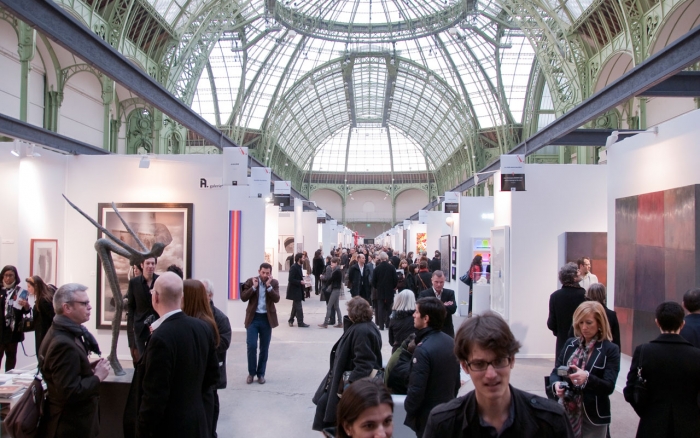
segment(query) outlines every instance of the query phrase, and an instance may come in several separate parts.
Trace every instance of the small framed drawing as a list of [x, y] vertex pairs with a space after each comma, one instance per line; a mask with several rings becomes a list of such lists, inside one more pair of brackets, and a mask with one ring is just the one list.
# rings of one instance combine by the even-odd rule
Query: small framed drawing
[[57, 286], [57, 262], [58, 240], [54, 239], [31, 239], [30, 246], [30, 276], [36, 275], [42, 278], [46, 284], [52, 284]]
[[451, 269], [451, 274], [452, 280], [456, 280], [456, 266], [452, 266]]
[[452, 251], [452, 264], [455, 265], [456, 265], [457, 252], [456, 251]]
[[457, 236], [453, 236], [452, 239], [452, 248], [455, 249], [457, 248]]

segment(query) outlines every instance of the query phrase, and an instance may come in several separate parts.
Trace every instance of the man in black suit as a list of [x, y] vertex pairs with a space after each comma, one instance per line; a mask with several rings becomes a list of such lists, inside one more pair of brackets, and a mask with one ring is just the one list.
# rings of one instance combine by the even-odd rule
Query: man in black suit
[[579, 284], [580, 278], [577, 264], [570, 262], [560, 268], [559, 275], [559, 280], [562, 284], [562, 288], [554, 292], [550, 295], [549, 306], [549, 313], [547, 322], [547, 326], [556, 337], [556, 343], [555, 358], [559, 356], [568, 338], [568, 334], [573, 321], [573, 315], [577, 307], [585, 301], [585, 295], [586, 291]]
[[289, 273], [286, 299], [293, 301], [290, 317], [288, 321], [290, 327], [293, 327], [294, 320], [295, 316], [297, 319], [298, 327], [309, 327], [309, 325], [304, 323], [304, 319], [302, 303], [304, 300], [305, 294], [304, 290], [302, 264], [303, 254], [301, 253], [297, 253], [294, 258], [295, 263], [290, 269]]
[[182, 312], [183, 282], [176, 274], [167, 271], [157, 279], [154, 285], [152, 296], [153, 308], [161, 317], [151, 325], [152, 333], [141, 361], [138, 366], [143, 368], [137, 372], [139, 379], [135, 377], [131, 385], [139, 385], [139, 405], [136, 427], [136, 437], [164, 437], [184, 436], [194, 438], [212, 437], [210, 420], [207, 416], [203, 401], [203, 392], [216, 384], [219, 377], [219, 370], [214, 337], [210, 327], [202, 320], [190, 317]]
[[358, 295], [370, 302], [370, 285], [369, 283], [370, 271], [365, 263], [365, 257], [362, 253], [357, 256], [357, 264], [353, 264], [350, 268], [348, 274], [349, 278], [349, 282], [352, 286], [350, 291], [352, 297], [358, 296]]
[[157, 258], [148, 258], [141, 264], [142, 275], [132, 278], [129, 282], [127, 293], [128, 304], [127, 305], [127, 330], [128, 344], [131, 351], [132, 358], [134, 362], [138, 362], [145, 349], [145, 345], [150, 333], [144, 322], [150, 315], [156, 315], [151, 302], [151, 290], [158, 276], [154, 273], [157, 261]]
[[449, 289], [444, 289], [445, 279], [444, 273], [440, 270], [435, 270], [431, 278], [432, 287], [420, 292], [419, 298], [428, 297], [436, 297], [442, 301], [445, 306], [447, 313], [441, 331], [453, 338], [454, 338], [454, 327], [452, 319], [452, 315], [456, 312], [457, 308], [454, 291]]
[[700, 288], [696, 288], [688, 291], [684, 294], [683, 301], [683, 306], [689, 314], [684, 318], [685, 324], [679, 334], [694, 346], [700, 349]]
[[434, 257], [429, 263], [429, 269], [432, 273], [438, 270], [441, 270], [441, 255], [440, 251], [436, 250], [435, 253]]
[[388, 256], [386, 252], [381, 252], [379, 256], [380, 262], [373, 272], [372, 286], [377, 290], [377, 309], [375, 309], [375, 318], [380, 330], [384, 329], [385, 325], [388, 326], [390, 313], [392, 308], [394, 296], [398, 282], [398, 277], [396, 269], [388, 261]]

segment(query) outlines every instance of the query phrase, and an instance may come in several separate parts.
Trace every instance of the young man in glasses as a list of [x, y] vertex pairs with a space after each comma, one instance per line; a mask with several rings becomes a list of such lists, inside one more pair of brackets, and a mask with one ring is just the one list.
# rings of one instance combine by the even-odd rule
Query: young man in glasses
[[552, 401], [517, 389], [510, 385], [510, 376], [520, 344], [514, 337], [506, 322], [498, 315], [492, 312], [486, 312], [468, 319], [459, 329], [455, 338], [455, 353], [464, 371], [470, 375], [475, 389], [464, 396], [438, 406], [431, 411], [423, 437], [496, 437], [502, 438], [557, 437], [574, 437], [562, 406]]

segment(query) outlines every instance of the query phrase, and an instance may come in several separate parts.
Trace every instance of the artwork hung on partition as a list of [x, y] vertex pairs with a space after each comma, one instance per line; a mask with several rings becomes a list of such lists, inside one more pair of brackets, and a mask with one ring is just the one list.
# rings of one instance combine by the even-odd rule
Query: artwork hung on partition
[[58, 287], [57, 280], [57, 266], [58, 244], [58, 240], [52, 239], [31, 239], [30, 246], [30, 276], [36, 275], [42, 278], [46, 284], [52, 284]]
[[441, 254], [440, 265], [440, 270], [444, 273], [447, 282], [450, 282], [450, 268], [451, 262], [450, 257], [451, 253], [450, 251], [451, 235], [444, 235], [440, 237], [439, 246], [439, 250]]
[[[157, 241], [167, 245], [157, 262], [156, 273], [165, 272], [168, 266], [175, 264], [183, 270], [186, 279], [191, 275], [193, 203], [120, 203], [115, 205], [124, 219], [149, 250]], [[97, 327], [101, 329], [109, 329], [115, 310], [112, 293], [108, 284], [98, 256], [97, 265]], [[131, 247], [139, 247], [113, 210], [110, 203], [98, 203], [98, 220], [100, 225]], [[128, 259], [114, 253], [113, 258], [120, 289], [125, 298], [127, 293], [130, 268]], [[126, 312], [122, 314], [122, 328], [126, 328]], [[98, 230], [98, 239], [104, 237], [102, 232]]]
[[274, 266], [274, 248], [268, 247], [269, 248], [265, 248], [265, 253], [264, 257], [265, 263], [272, 265], [270, 266]]
[[657, 337], [659, 332], [654, 322], [656, 308], [661, 302], [669, 300], [681, 303], [683, 294], [689, 289], [697, 287], [700, 276], [699, 238], [698, 227], [700, 216], [700, 184], [616, 199], [615, 206], [615, 291], [614, 304], [620, 326], [622, 352], [631, 356], [636, 347]]
[[510, 284], [509, 280], [510, 272], [510, 266], [509, 262], [510, 258], [510, 229], [506, 226], [491, 228], [491, 310], [500, 314], [507, 322], [509, 318]]
[[421, 254], [423, 251], [427, 251], [427, 233], [416, 233], [416, 250], [417, 254]]
[[229, 211], [229, 246], [228, 269], [228, 300], [234, 300], [239, 299], [240, 295], [241, 280], [240, 275], [241, 249], [242, 212], [239, 210]]
[[582, 257], [589, 257], [591, 264], [591, 273], [596, 275], [598, 282], [608, 287], [607, 276], [607, 232], [567, 232], [563, 234], [564, 242], [564, 260], [567, 262], [575, 262]]
[[291, 265], [289, 262], [289, 257], [294, 255], [294, 235], [279, 235], [278, 238], [278, 271], [288, 271]]

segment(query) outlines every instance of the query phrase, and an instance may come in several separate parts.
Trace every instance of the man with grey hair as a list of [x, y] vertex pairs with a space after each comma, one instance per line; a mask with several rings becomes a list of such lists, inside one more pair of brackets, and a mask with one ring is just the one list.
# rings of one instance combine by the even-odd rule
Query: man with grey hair
[[232, 331], [229, 319], [223, 312], [214, 305], [213, 300], [214, 293], [213, 284], [210, 279], [204, 279], [200, 280], [205, 287], [218, 331], [220, 336], [220, 340], [219, 344], [216, 348], [216, 354], [219, 366], [219, 379], [215, 387], [214, 394], [214, 416], [212, 428], [213, 436], [217, 438], [216, 428], [220, 411], [220, 407], [218, 393], [218, 389], [225, 389], [227, 385], [226, 364], [226, 357], [231, 341]]
[[152, 293], [153, 308], [160, 317], [151, 325], [152, 333], [132, 381], [132, 390], [138, 403], [135, 436], [140, 437], [169, 437], [173, 436], [200, 437], [211, 436], [211, 419], [207, 415], [204, 404], [203, 392], [217, 383], [219, 375], [219, 366], [216, 356], [214, 335], [209, 325], [202, 320], [188, 316], [182, 311], [183, 281], [175, 273], [165, 272], [155, 281]]
[[549, 314], [547, 322], [548, 327], [556, 337], [556, 347], [555, 358], [560, 354], [562, 349], [568, 338], [568, 334], [573, 322], [573, 315], [576, 309], [585, 299], [586, 290], [579, 285], [580, 280], [579, 271], [577, 264], [570, 262], [560, 268], [559, 277], [562, 287], [550, 295], [549, 306]]
[[386, 252], [380, 252], [379, 257], [380, 262], [376, 267], [373, 273], [372, 285], [377, 291], [377, 307], [375, 310], [375, 320], [380, 330], [384, 329], [385, 325], [388, 326], [390, 313], [393, 305], [393, 300], [398, 282], [398, 275], [396, 270], [388, 261], [388, 256]]
[[59, 288], [54, 295], [53, 302], [56, 315], [39, 351], [39, 368], [48, 388], [47, 402], [43, 418], [46, 424], [45, 437], [79, 436], [93, 437], [99, 434], [99, 419], [98, 412], [100, 383], [108, 376], [110, 367], [106, 358], [92, 363], [87, 359], [91, 353], [102, 354], [94, 337], [82, 324], [89, 320], [92, 307], [87, 292], [87, 287], [76, 283], [70, 283]]

